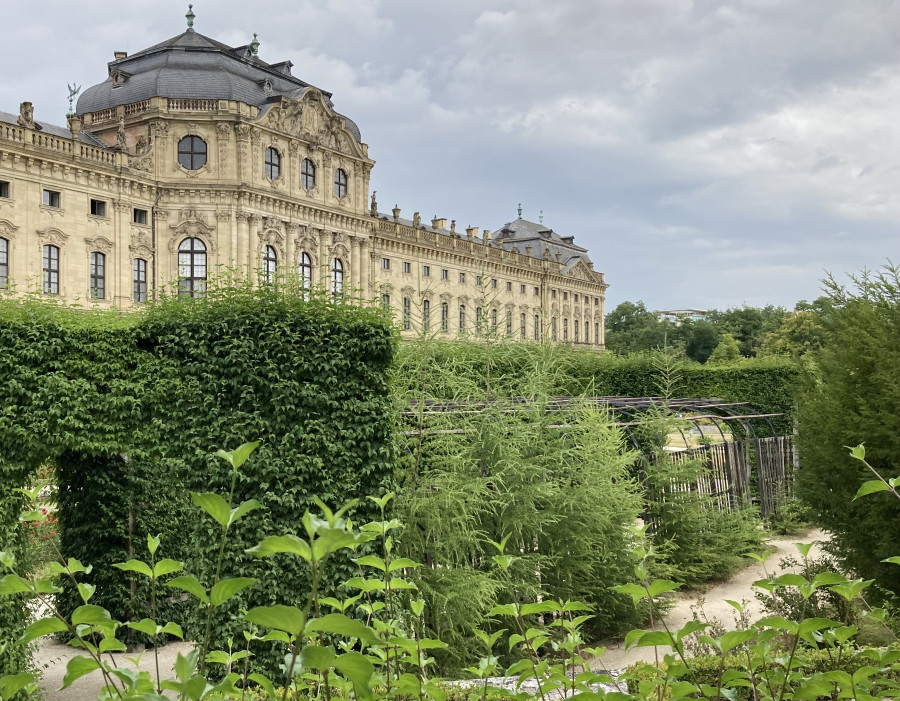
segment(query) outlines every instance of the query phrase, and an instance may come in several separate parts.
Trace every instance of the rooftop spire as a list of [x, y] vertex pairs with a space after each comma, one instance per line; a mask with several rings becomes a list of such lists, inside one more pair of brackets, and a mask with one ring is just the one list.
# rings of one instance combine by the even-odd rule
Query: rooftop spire
[[260, 42], [259, 41], [256, 33], [253, 34], [253, 40], [250, 44], [251, 51], [253, 56], [257, 56], [258, 54]]
[[518, 219], [521, 220], [522, 218], [522, 204], [520, 203], [519, 202], [517, 210], [518, 212]]
[[542, 226], [543, 222], [543, 212], [544, 211], [540, 210], [539, 217], [539, 222]]
[[193, 13], [192, 9], [193, 5], [189, 3], [189, 9], [185, 16], [187, 20], [187, 27], [189, 30], [193, 28], [194, 20], [196, 15]]

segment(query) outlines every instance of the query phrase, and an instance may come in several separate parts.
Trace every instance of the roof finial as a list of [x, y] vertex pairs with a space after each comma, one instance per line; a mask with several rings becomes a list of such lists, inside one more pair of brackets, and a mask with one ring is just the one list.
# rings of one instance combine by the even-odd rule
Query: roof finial
[[544, 211], [540, 210], [539, 217], [539, 222], [542, 226], [543, 222], [543, 212]]
[[518, 219], [521, 220], [522, 218], [522, 204], [520, 203], [519, 202], [517, 210], [518, 212]]
[[67, 117], [74, 115], [73, 101], [75, 96], [79, 94], [81, 87], [74, 84], [71, 85], [67, 84], [69, 92], [69, 110], [67, 114]]
[[192, 10], [193, 5], [189, 3], [189, 9], [185, 16], [187, 20], [187, 25], [188, 29], [192, 29], [194, 23], [195, 15]]
[[251, 51], [253, 56], [257, 56], [259, 48], [260, 43], [257, 38], [257, 34], [254, 32], [253, 40], [250, 44]]

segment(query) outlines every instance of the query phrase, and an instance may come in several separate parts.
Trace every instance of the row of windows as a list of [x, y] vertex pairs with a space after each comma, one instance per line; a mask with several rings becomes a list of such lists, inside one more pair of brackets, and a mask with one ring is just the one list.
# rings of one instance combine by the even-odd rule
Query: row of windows
[[[42, 192], [42, 204], [47, 207], [57, 208], [61, 208], [61, 194], [59, 191], [44, 189]], [[107, 201], [91, 198], [89, 206], [89, 211], [92, 216], [103, 217], [107, 217]], [[145, 225], [148, 223], [148, 210], [140, 208], [133, 208], [132, 213], [132, 222], [136, 224]]]
[[[412, 326], [412, 299], [405, 295], [402, 300], [402, 325], [404, 330], [410, 330]], [[427, 332], [431, 330], [431, 300], [422, 300], [422, 328]], [[443, 301], [440, 306], [440, 331], [445, 332], [449, 331], [449, 303]], [[467, 306], [461, 303], [458, 308], [458, 330], [462, 333], [467, 332]], [[482, 334], [484, 310], [480, 306], [475, 308], [475, 334]], [[527, 339], [527, 313], [519, 313], [518, 335], [522, 339]], [[505, 331], [507, 336], [515, 335], [513, 311], [506, 310]], [[534, 314], [532, 330], [534, 340], [540, 340], [540, 314]], [[563, 341], [569, 341], [569, 318], [562, 318]], [[490, 324], [495, 330], [498, 325], [498, 309], [492, 309], [490, 315]], [[387, 312], [391, 310], [391, 298], [389, 294], [382, 294], [382, 305]], [[583, 324], [584, 343], [590, 343], [590, 323], [586, 321]], [[580, 343], [579, 330], [581, 326], [578, 321], [573, 321], [575, 343]], [[556, 318], [551, 320], [551, 339], [557, 341], [557, 333]], [[594, 322], [594, 343], [599, 343], [600, 323]]]

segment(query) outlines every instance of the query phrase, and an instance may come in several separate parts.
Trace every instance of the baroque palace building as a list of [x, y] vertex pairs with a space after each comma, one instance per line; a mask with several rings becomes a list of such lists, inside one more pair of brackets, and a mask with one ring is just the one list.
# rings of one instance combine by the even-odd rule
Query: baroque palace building
[[132, 55], [116, 51], [105, 81], [83, 91], [65, 129], [35, 120], [31, 103], [22, 102], [19, 115], [0, 112], [0, 287], [12, 294], [36, 291], [72, 304], [125, 308], [145, 302], [169, 288], [181, 294], [200, 295], [217, 266], [236, 267], [261, 284], [287, 278], [301, 290], [316, 287], [363, 302], [381, 303], [393, 311], [404, 335], [429, 334], [447, 338], [492, 333], [530, 340], [546, 339], [603, 349], [605, 282], [582, 247], [539, 223], [517, 218], [492, 231], [469, 227], [459, 232], [454, 221], [401, 218], [398, 206], [382, 214], [369, 187], [373, 161], [355, 123], [334, 109], [330, 94], [292, 75], [292, 62], [266, 63], [259, 58], [257, 37], [247, 45], [233, 48], [195, 32], [190, 8], [185, 33]]

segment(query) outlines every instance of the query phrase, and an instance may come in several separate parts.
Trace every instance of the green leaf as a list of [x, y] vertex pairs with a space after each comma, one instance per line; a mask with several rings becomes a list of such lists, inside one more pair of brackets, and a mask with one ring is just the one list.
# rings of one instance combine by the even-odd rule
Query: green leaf
[[656, 598], [662, 594], [677, 590], [682, 585], [670, 580], [654, 580], [648, 588], [650, 597]]
[[556, 608], [552, 603], [546, 602], [530, 602], [521, 605], [520, 612], [521, 615], [532, 615], [552, 612], [556, 610]]
[[354, 637], [370, 644], [377, 644], [377, 638], [372, 630], [360, 621], [338, 613], [332, 613], [319, 618], [310, 620], [307, 626], [307, 631], [330, 633], [350, 637]]
[[233, 451], [225, 451], [220, 449], [216, 452], [216, 456], [220, 457], [230, 464], [234, 469], [239, 469], [256, 449], [260, 444], [260, 440], [243, 444]]
[[334, 646], [324, 647], [314, 645], [308, 645], [303, 648], [300, 658], [303, 669], [307, 669], [328, 670], [333, 666], [336, 658]]
[[383, 559], [371, 555], [367, 555], [352, 560], [357, 564], [363, 566], [368, 566], [373, 567], [381, 571], [385, 571], [386, 569], [385, 563]]
[[231, 509], [228, 522], [229, 526], [247, 514], [262, 507], [261, 503], [255, 499], [250, 499], [242, 503], [237, 507]]
[[862, 483], [864, 484], [859, 489], [854, 497], [854, 500], [866, 495], [883, 491], [890, 491], [890, 486], [881, 480], [873, 480]]
[[775, 578], [772, 582], [775, 586], [800, 586], [807, 583], [807, 579], [800, 575], [792, 573], [785, 573]]
[[36, 675], [29, 673], [18, 674], [0, 677], [0, 699], [6, 700], [11, 699], [23, 689], [36, 680]]
[[128, 628], [144, 633], [149, 636], [156, 636], [158, 627], [155, 621], [148, 618], [145, 618], [138, 622], [129, 622], [127, 625]]
[[882, 560], [882, 562], [900, 565], [900, 556], [893, 556]]
[[246, 551], [259, 557], [265, 557], [280, 553], [288, 553], [298, 555], [307, 562], [311, 562], [312, 554], [309, 544], [295, 535], [290, 534], [281, 536], [270, 536], [266, 538], [256, 546]]
[[67, 688], [75, 681], [91, 672], [100, 668], [100, 664], [92, 658], [78, 656], [69, 660], [60, 690]]
[[399, 569], [410, 568], [417, 568], [422, 565], [408, 558], [398, 558], [390, 562], [388, 573], [393, 572]]
[[262, 687], [266, 693], [266, 698], [273, 699], [277, 697], [275, 688], [272, 682], [265, 676], [259, 673], [253, 673], [248, 676], [248, 679]]
[[255, 579], [243, 577], [236, 577], [238, 578], [225, 579], [218, 582], [213, 588], [210, 594], [210, 600], [213, 606], [217, 607], [244, 589], [255, 583]]
[[85, 604], [75, 609], [72, 614], [71, 619], [71, 623], [76, 626], [81, 624], [93, 626], [103, 626], [111, 623], [111, 615], [105, 608], [95, 605]]
[[182, 629], [180, 625], [174, 622], [169, 622], [158, 631], [162, 633], [175, 636], [183, 640], [184, 636]]
[[210, 492], [199, 493], [195, 492], [191, 492], [191, 498], [194, 503], [205, 511], [224, 528], [228, 526], [230, 515], [230, 510], [226, 501], [218, 494]]
[[755, 638], [758, 632], [754, 630], [738, 630], [726, 632], [721, 638], [720, 643], [722, 648], [722, 652], [726, 654], [736, 647]]
[[100, 653], [109, 652], [126, 652], [127, 650], [125, 644], [114, 637], [107, 637], [100, 641], [98, 648]]
[[0, 595], [13, 594], [33, 591], [28, 581], [17, 575], [10, 574], [0, 578]]
[[299, 608], [285, 605], [275, 605], [268, 607], [256, 607], [245, 613], [245, 619], [258, 625], [284, 631], [293, 635], [298, 634], [303, 628], [305, 621], [304, 614]]
[[35, 621], [28, 626], [18, 642], [24, 644], [32, 641], [39, 637], [59, 632], [67, 631], [69, 628], [65, 622], [56, 617], [48, 617]]
[[207, 592], [197, 580], [196, 578], [190, 575], [185, 575], [173, 579], [166, 583], [166, 586], [183, 590], [191, 594], [197, 598], [202, 602], [206, 604], [210, 602]]
[[96, 589], [96, 585], [85, 583], [78, 583], [77, 586], [78, 591], [81, 598], [84, 603], [87, 603], [93, 595]]
[[148, 533], [147, 538], [147, 542], [148, 550], [152, 557], [156, 553], [161, 541], [161, 535], [153, 536]]
[[358, 652], [349, 652], [338, 657], [335, 661], [335, 667], [342, 675], [353, 683], [355, 692], [361, 699], [372, 699], [372, 693], [369, 685], [374, 673], [374, 667], [371, 661], [365, 656]]
[[171, 559], [163, 559], [156, 563], [153, 568], [153, 576], [157, 578], [182, 570], [183, 562], [176, 561]]
[[865, 446], [863, 442], [856, 447], [844, 446], [849, 450], [851, 457], [861, 461], [865, 461]]
[[152, 572], [150, 566], [144, 562], [136, 559], [132, 559], [124, 563], [113, 563], [113, 567], [124, 571], [141, 573], [150, 579], [152, 576]]

